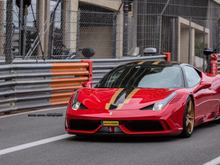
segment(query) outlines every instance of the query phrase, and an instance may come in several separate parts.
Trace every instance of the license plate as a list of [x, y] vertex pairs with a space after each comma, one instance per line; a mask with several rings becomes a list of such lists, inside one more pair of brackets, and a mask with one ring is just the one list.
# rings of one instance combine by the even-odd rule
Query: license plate
[[119, 121], [102, 121], [102, 125], [108, 127], [115, 127], [119, 126]]

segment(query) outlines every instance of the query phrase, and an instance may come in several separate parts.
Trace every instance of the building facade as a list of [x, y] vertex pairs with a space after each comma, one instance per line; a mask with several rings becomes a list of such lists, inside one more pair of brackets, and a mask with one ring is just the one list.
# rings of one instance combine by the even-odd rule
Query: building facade
[[173, 59], [181, 62], [195, 64], [195, 56], [202, 56], [204, 47], [211, 47], [215, 48], [220, 49], [219, 44], [220, 39], [219, 36], [219, 29], [220, 9], [219, 2], [210, 0], [202, 0], [198, 1], [192, 0], [145, 0], [138, 0], [138, 34], [137, 45], [142, 50], [146, 47], [155, 47], [160, 51], [158, 52], [170, 51], [174, 54]]

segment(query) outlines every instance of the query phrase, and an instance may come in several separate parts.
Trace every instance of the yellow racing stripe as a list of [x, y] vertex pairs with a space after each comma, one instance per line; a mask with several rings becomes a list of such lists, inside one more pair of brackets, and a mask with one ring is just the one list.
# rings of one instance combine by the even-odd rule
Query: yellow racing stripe
[[113, 104], [118, 96], [123, 90], [122, 88], [120, 89], [118, 89], [112, 97], [109, 103], [106, 104], [105, 109], [109, 109], [111, 105], [112, 104]]
[[132, 98], [139, 90], [140, 89], [134, 89], [128, 96], [125, 100], [124, 103], [119, 105], [117, 109], [121, 109], [124, 105], [129, 103]]

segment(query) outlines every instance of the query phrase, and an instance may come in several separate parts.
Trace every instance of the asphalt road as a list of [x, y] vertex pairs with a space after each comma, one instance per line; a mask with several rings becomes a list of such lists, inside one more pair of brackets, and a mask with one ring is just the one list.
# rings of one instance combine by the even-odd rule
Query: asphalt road
[[[77, 138], [75, 136], [56, 139], [57, 136], [64, 135], [64, 117], [28, 117], [28, 114], [23, 114], [4, 118], [0, 118], [0, 165], [82, 165], [201, 165], [215, 158], [220, 156], [220, 123], [215, 122], [198, 127], [191, 138], [187, 139], [183, 139], [176, 137], [151, 137], [145, 138], [107, 137]], [[65, 114], [65, 110], [59, 108], [59, 110], [39, 112], [37, 113], [44, 114], [51, 113], [53, 112]], [[9, 151], [7, 154], [2, 154], [5, 150]], [[23, 149], [20, 145], [24, 144]], [[30, 114], [38, 114], [33, 112]]]

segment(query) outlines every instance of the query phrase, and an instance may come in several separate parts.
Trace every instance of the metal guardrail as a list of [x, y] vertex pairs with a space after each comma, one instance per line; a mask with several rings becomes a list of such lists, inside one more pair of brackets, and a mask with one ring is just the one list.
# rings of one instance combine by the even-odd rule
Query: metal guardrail
[[74, 90], [82, 87], [82, 83], [91, 81], [92, 75], [92, 62], [80, 61], [82, 62], [62, 63], [58, 63], [32, 64], [34, 63], [24, 64], [0, 65], [0, 113], [4, 112], [8, 112], [20, 110], [31, 109], [44, 107], [59, 106], [66, 105], [70, 97]]

